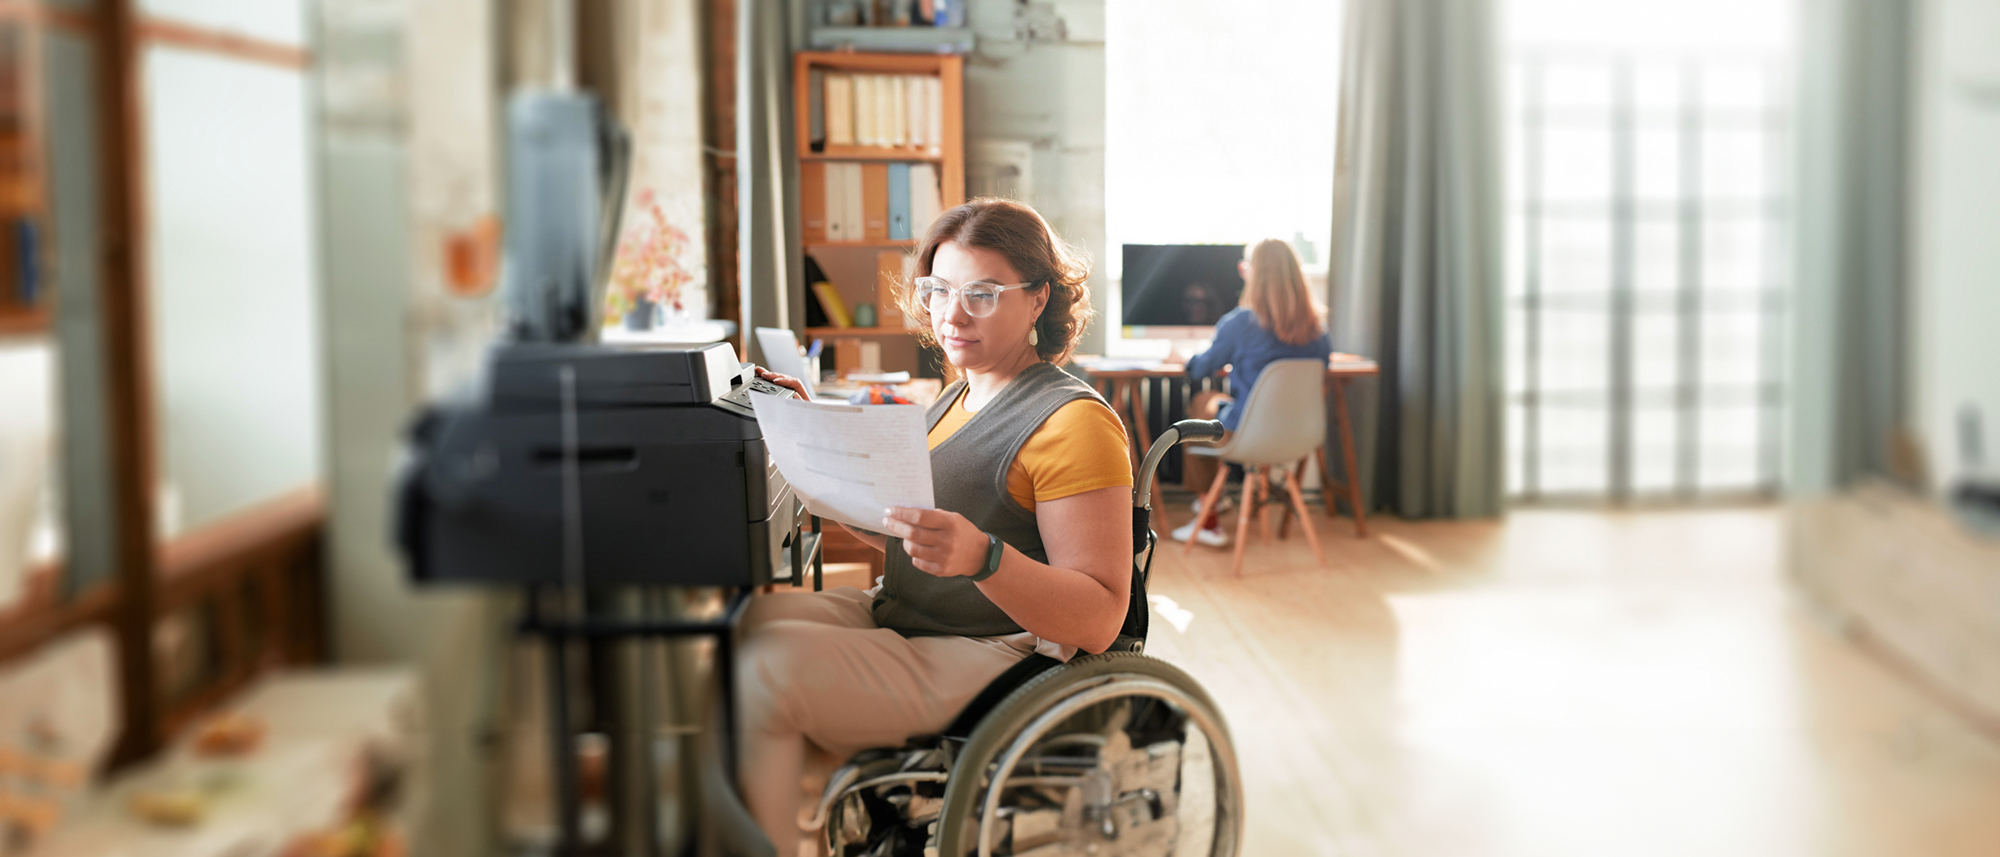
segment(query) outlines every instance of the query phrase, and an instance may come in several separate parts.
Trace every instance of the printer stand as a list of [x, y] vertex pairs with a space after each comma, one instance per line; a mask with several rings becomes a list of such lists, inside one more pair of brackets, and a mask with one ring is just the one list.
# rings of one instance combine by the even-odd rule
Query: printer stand
[[[555, 825], [554, 857], [666, 857], [670, 854], [767, 855], [773, 853], [740, 801], [734, 777], [736, 705], [733, 671], [735, 630], [755, 588], [731, 589], [719, 614], [705, 619], [678, 615], [676, 593], [664, 588], [573, 591], [540, 586], [528, 592], [514, 633], [541, 641], [545, 648], [548, 730]], [[682, 767], [682, 787], [702, 790], [699, 811], [679, 814], [690, 825], [683, 848], [661, 841], [661, 787], [653, 744], [663, 722], [660, 709], [669, 696], [695, 686], [690, 679], [662, 689], [673, 671], [653, 650], [624, 643], [693, 637], [714, 639], [715, 727], [710, 735], [696, 735], [698, 770]], [[603, 825], [585, 825], [588, 810], [578, 748], [586, 734], [604, 735]], [[793, 540], [788, 572], [790, 587], [802, 587], [809, 575], [816, 591], [822, 588], [819, 519], [812, 518], [810, 531]], [[809, 574], [789, 573], [791, 569], [811, 569]]]

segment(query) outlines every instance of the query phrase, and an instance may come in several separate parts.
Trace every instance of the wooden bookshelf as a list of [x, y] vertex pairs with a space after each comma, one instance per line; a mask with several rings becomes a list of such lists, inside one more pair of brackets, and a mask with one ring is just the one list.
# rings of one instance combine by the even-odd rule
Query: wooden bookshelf
[[[794, 54], [794, 117], [798, 155], [801, 160], [834, 161], [848, 160], [929, 162], [939, 164], [940, 196], [944, 209], [964, 202], [963, 81], [963, 58], [956, 55], [920, 55], [843, 52], [801, 52]], [[917, 147], [837, 145], [815, 144], [811, 136], [811, 106], [817, 96], [811, 85], [813, 72], [832, 73], [929, 75], [939, 78], [942, 90], [942, 138], [938, 151]]]
[[817, 152], [808, 152], [800, 154], [801, 160], [816, 161], [876, 160], [942, 163], [946, 160], [942, 155], [929, 152], [925, 150], [907, 147], [859, 146], [843, 146], [827, 145]]
[[[963, 57], [949, 54], [895, 54], [842, 51], [809, 51], [794, 54], [794, 112], [796, 155], [800, 163], [928, 164], [936, 168], [940, 212], [965, 202]], [[933, 75], [939, 82], [937, 145], [885, 146], [837, 145], [813, 138], [813, 101], [824, 97], [812, 84], [834, 74]], [[880, 308], [890, 302], [876, 263], [878, 253], [917, 248], [924, 224], [911, 223], [912, 239], [869, 238], [838, 240], [803, 240], [805, 223], [793, 224], [804, 251], [815, 258], [850, 307], [866, 301]], [[812, 327], [803, 332], [809, 337], [826, 339], [838, 345], [838, 358], [827, 365], [844, 371], [856, 367], [860, 340], [892, 340], [883, 344], [883, 370], [917, 372], [913, 332], [898, 324], [864, 328]], [[808, 198], [823, 198], [820, 194], [803, 194]]]

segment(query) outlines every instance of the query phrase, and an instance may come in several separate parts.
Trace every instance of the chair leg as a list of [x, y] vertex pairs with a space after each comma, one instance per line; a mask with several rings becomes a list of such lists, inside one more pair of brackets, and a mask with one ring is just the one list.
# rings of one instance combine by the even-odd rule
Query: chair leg
[[[1280, 541], [1287, 537], [1289, 523], [1293, 517], [1293, 510], [1290, 505], [1286, 505], [1281, 508], [1277, 533]], [[1295, 483], [1302, 484], [1303, 473], [1305, 472], [1306, 460], [1302, 458], [1289, 477]], [[1309, 526], [1302, 512], [1299, 519], [1302, 526]]]
[[1260, 527], [1261, 543], [1269, 545], [1273, 540], [1271, 515], [1268, 504], [1273, 495], [1270, 485], [1270, 470], [1268, 466], [1259, 467], [1257, 472], [1258, 490], [1258, 508], [1257, 513]]
[[[1325, 559], [1314, 527], [1308, 519], [1305, 503], [1296, 478], [1287, 483], [1291, 506], [1299, 516], [1301, 527], [1313, 551], [1318, 565], [1325, 567]], [[1302, 458], [1298, 469], [1303, 470], [1305, 462]]]
[[1200, 529], [1200, 523], [1216, 506], [1226, 485], [1226, 480], [1229, 470], [1225, 464], [1218, 467], [1217, 473], [1206, 493], [1203, 495], [1202, 508], [1204, 512], [1196, 516], [1185, 544], [1184, 555], [1191, 555], [1195, 542], [1195, 538]]
[[1256, 483], [1254, 472], [1246, 468], [1238, 519], [1232, 571], [1233, 575], [1240, 578], [1243, 558], [1249, 533]]

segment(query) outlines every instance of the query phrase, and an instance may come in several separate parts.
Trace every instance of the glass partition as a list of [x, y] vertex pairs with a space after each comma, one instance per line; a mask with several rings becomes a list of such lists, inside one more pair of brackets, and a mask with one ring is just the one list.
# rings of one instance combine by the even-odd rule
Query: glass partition
[[0, 338], [0, 422], [0, 616], [49, 605], [55, 596], [54, 564], [60, 545], [59, 467], [56, 461], [57, 418], [53, 350], [45, 338]]
[[144, 53], [147, 207], [152, 337], [159, 472], [159, 539], [166, 540], [316, 484], [320, 477], [321, 377], [307, 122], [307, 90], [303, 70], [155, 44]]
[[57, 595], [55, 562], [61, 545], [58, 387], [56, 349], [48, 333], [53, 304], [49, 288], [49, 180], [44, 142], [43, 33], [38, 23], [18, 18], [0, 21], [0, 617], [48, 607]]

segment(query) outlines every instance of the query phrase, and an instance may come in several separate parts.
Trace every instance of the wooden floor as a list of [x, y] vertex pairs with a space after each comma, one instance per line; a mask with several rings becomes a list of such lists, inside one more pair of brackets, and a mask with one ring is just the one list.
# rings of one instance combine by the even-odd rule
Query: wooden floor
[[1154, 568], [1155, 615], [1149, 653], [1184, 667], [1216, 697], [1234, 734], [1247, 787], [1246, 855], [1567, 856], [2000, 855], [2000, 744], [1837, 634], [1785, 586], [1782, 568], [1782, 512], [1774, 509], [1621, 513], [1516, 511], [1503, 522], [1415, 524], [1372, 518], [1373, 538], [1357, 541], [1347, 520], [1329, 521], [1315, 511], [1329, 566], [1317, 569], [1302, 538], [1251, 546], [1242, 580], [1230, 577], [1227, 549], [1164, 550]]

